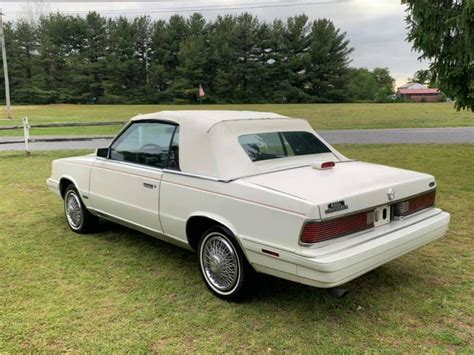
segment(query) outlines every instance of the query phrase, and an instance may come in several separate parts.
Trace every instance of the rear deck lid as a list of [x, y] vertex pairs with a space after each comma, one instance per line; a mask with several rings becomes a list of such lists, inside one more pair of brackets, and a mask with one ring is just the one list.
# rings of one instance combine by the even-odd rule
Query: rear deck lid
[[321, 218], [329, 218], [386, 204], [433, 189], [429, 184], [435, 180], [431, 175], [395, 168], [379, 165], [355, 161], [348, 161], [344, 162], [336, 162], [335, 167], [323, 170], [314, 169], [308, 166], [263, 174], [246, 178], [244, 180], [261, 186], [297, 197], [318, 205]]

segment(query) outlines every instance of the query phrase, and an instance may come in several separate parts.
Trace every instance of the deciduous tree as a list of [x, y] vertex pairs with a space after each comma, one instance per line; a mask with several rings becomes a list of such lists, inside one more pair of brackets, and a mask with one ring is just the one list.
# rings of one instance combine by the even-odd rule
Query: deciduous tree
[[440, 89], [449, 96], [454, 97], [456, 101], [455, 105], [457, 109], [469, 109], [474, 111], [474, 0], [402, 0], [402, 4], [407, 5], [407, 14], [406, 21], [408, 25], [408, 38], [412, 43], [414, 48], [422, 53], [420, 57], [431, 61], [430, 69], [432, 76], [432, 81], [436, 81]]

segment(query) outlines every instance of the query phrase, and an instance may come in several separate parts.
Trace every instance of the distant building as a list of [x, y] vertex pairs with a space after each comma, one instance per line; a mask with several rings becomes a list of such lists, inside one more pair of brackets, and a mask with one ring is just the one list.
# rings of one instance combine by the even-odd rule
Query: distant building
[[400, 86], [397, 91], [396, 96], [410, 101], [417, 102], [436, 102], [440, 100], [440, 93], [439, 89], [435, 88], [429, 88], [425, 85], [417, 83], [407, 83], [407, 84]]
[[418, 83], [410, 82], [399, 87], [398, 89], [426, 89], [427, 87], [426, 85]]

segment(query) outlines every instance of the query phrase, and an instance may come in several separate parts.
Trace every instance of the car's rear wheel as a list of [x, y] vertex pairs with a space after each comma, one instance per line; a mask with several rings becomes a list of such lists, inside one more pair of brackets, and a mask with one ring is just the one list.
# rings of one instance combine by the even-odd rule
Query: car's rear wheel
[[239, 300], [249, 295], [249, 291], [254, 275], [254, 271], [246, 259], [243, 253], [231, 232], [222, 227], [216, 226], [205, 232], [198, 245], [199, 266], [204, 281], [209, 290], [217, 296], [223, 299], [233, 301]]
[[83, 234], [92, 232], [96, 226], [97, 222], [97, 217], [91, 214], [84, 205], [77, 190], [74, 185], [70, 185], [65, 189], [64, 202], [64, 209], [67, 222], [69, 226], [74, 232]]

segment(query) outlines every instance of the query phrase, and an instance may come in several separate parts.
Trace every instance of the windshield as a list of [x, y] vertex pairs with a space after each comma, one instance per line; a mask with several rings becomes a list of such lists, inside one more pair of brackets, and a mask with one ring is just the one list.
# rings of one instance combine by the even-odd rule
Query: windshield
[[319, 140], [316, 136], [309, 132], [301, 131], [291, 131], [289, 132], [276, 132], [252, 134], [243, 135], [239, 136], [239, 142], [247, 154], [253, 162], [272, 159], [296, 156], [326, 153], [331, 153], [330, 149]]

